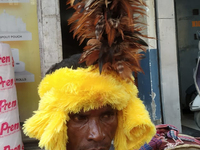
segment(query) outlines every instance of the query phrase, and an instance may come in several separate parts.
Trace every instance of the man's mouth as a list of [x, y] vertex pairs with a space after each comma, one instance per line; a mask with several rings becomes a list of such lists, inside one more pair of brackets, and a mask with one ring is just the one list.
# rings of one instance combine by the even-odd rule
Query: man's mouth
[[97, 148], [91, 148], [87, 150], [109, 150], [107, 148], [103, 147], [99, 147]]

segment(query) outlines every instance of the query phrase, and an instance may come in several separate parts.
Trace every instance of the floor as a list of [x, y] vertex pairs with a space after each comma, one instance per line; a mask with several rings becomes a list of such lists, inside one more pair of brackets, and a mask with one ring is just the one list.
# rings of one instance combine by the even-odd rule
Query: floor
[[39, 148], [38, 145], [38, 141], [34, 139], [31, 139], [24, 135], [22, 131], [22, 138], [24, 146], [24, 150], [43, 150]]
[[24, 150], [43, 150], [38, 147], [38, 143], [36, 140], [35, 142], [29, 143], [24, 143]]
[[182, 127], [182, 133], [185, 134], [190, 135], [196, 137], [200, 137], [200, 129], [196, 124], [194, 120], [194, 113], [189, 111], [188, 112], [182, 113], [182, 121], [181, 119]]

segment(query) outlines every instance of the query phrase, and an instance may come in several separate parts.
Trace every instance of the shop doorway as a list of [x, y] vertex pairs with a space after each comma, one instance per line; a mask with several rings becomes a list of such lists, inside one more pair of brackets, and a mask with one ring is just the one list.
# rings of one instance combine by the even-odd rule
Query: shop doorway
[[74, 11], [72, 8], [69, 8], [69, 5], [66, 5], [67, 0], [59, 0], [60, 4], [60, 9], [61, 25], [62, 42], [63, 54], [63, 59], [68, 57], [74, 54], [81, 53], [82, 53], [83, 49], [84, 45], [85, 47], [85, 42], [84, 42], [80, 45], [76, 38], [73, 38], [73, 34], [74, 33], [70, 32], [70, 26], [67, 21], [72, 15]]
[[198, 128], [194, 121], [194, 113], [190, 111], [189, 107], [189, 103], [193, 98], [194, 100], [195, 95], [191, 95], [189, 98], [186, 92], [189, 87], [191, 88], [194, 83], [193, 78], [193, 71], [196, 65], [196, 63], [198, 55], [198, 41], [196, 38], [196, 33], [200, 28], [200, 1], [198, 0], [175, 0], [176, 21], [177, 33], [177, 40], [178, 60], [179, 82], [180, 96], [181, 116], [181, 120], [183, 131], [184, 133], [184, 129], [189, 128], [190, 128], [192, 133], [193, 131], [195, 135], [196, 130], [200, 132], [200, 128]]

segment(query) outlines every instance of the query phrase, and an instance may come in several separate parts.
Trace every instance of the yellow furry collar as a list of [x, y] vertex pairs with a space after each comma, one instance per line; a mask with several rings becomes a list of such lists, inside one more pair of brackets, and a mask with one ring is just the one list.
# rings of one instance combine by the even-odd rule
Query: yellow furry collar
[[137, 88], [133, 83], [123, 80], [113, 72], [109, 72], [109, 74], [104, 73], [100, 75], [98, 71], [91, 67], [85, 69], [81, 68], [74, 70], [67, 68], [63, 68], [58, 70], [52, 74], [45, 77], [39, 85], [39, 94], [41, 99], [38, 110], [34, 112], [35, 114], [25, 122], [23, 129], [26, 135], [40, 140], [39, 146], [49, 150], [66, 150], [66, 144], [68, 140], [67, 131], [67, 123], [69, 120], [68, 114], [71, 112], [76, 113], [83, 109], [86, 111], [108, 105], [118, 110], [118, 126], [114, 140], [114, 145], [116, 150], [127, 150], [138, 149], [145, 143], [149, 142], [155, 133], [155, 128], [143, 103], [137, 96], [138, 92]]

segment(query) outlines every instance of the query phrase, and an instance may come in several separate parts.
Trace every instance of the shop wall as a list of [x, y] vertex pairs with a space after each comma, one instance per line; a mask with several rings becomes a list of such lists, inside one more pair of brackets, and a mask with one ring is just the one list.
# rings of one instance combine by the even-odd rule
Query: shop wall
[[[0, 15], [4, 16], [6, 12], [7, 17], [5, 18], [1, 17], [0, 24], [0, 41], [2, 41], [9, 44], [12, 49], [15, 49], [14, 54], [16, 58], [13, 58], [16, 60], [19, 53], [18, 62], [19, 60], [22, 66], [15, 70], [16, 84], [17, 90], [17, 94], [19, 105], [19, 109], [20, 121], [22, 122], [26, 119], [31, 116], [33, 111], [37, 109], [38, 105], [39, 98], [37, 93], [37, 89], [38, 85], [41, 80], [40, 60], [39, 45], [38, 27], [37, 14], [37, 0], [19, 0], [15, 3], [12, 1], [6, 0], [0, 1]], [[16, 28], [18, 25], [17, 19], [21, 19], [23, 25], [20, 25], [17, 30]], [[5, 24], [1, 24], [7, 22], [7, 26], [7, 30], [5, 30]], [[12, 27], [8, 27], [11, 24], [13, 24]], [[19, 52], [17, 55], [16, 48]], [[8, 21], [10, 17], [10, 22]], [[14, 23], [13, 21], [14, 18]]]

